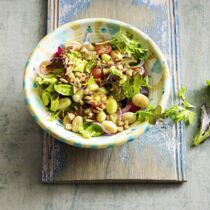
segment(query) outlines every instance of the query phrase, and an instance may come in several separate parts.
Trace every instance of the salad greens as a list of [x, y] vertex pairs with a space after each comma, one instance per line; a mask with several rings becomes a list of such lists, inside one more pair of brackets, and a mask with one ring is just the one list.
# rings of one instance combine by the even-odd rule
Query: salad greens
[[134, 78], [131, 78], [127, 77], [126, 81], [122, 84], [122, 88], [124, 92], [124, 94], [127, 98], [131, 98], [135, 95], [139, 93], [141, 87], [145, 87], [150, 88], [150, 87], [146, 80], [142, 78], [138, 73]]
[[[178, 95], [182, 100], [182, 102], [183, 106], [176, 105], [172, 105], [169, 109], [166, 109], [163, 113], [161, 106], [157, 106], [156, 108], [153, 106], [148, 106], [145, 110], [141, 110], [137, 112], [137, 116], [138, 118], [141, 122], [145, 121], [149, 121], [151, 124], [155, 124], [157, 120], [169, 118], [173, 120], [176, 123], [182, 121], [187, 125], [192, 124], [194, 120], [195, 113], [193, 111], [189, 110], [189, 106], [184, 106], [184, 101], [187, 101], [186, 96], [185, 98], [186, 88], [182, 86], [182, 87], [179, 92]], [[191, 104], [190, 108], [195, 106], [193, 106]]]
[[103, 131], [100, 125], [89, 123], [91, 122], [86, 122], [82, 124], [79, 129], [79, 133], [84, 137], [87, 138], [99, 136], [103, 134]]
[[56, 112], [58, 110], [59, 104], [59, 98], [58, 97], [56, 98], [51, 97], [51, 101], [50, 108], [51, 111]]
[[91, 60], [87, 63], [85, 70], [85, 72], [90, 73], [92, 68], [94, 68], [96, 66], [94, 62], [94, 58], [92, 56]]
[[206, 83], [209, 87], [210, 85], [210, 80], [206, 80]]
[[141, 122], [147, 121], [153, 125], [159, 120], [170, 118], [175, 122], [184, 121], [185, 124], [191, 124], [195, 114], [189, 109], [195, 107], [188, 102], [185, 96], [186, 88], [182, 87], [178, 95], [182, 101], [182, 105], [174, 105], [170, 108], [163, 111], [160, 105], [155, 107], [151, 105], [148, 97], [150, 89], [152, 88], [149, 84], [149, 75], [145, 68], [144, 63], [147, 59], [151, 59], [149, 55], [153, 53], [142, 47], [140, 42], [126, 32], [119, 32], [110, 40], [104, 42], [83, 44], [76, 42], [70, 42], [63, 48], [59, 47], [58, 50], [50, 61], [43, 61], [40, 65], [39, 71], [35, 81], [39, 89], [40, 97], [44, 106], [50, 111], [50, 120], [59, 119], [66, 129], [79, 134], [86, 138], [107, 134], [111, 135], [129, 128], [137, 120]]
[[58, 75], [64, 72], [64, 69], [62, 68], [57, 68], [53, 70], [52, 74], [57, 75]]
[[45, 90], [41, 93], [43, 94], [41, 96], [43, 104], [46, 106], [48, 106], [50, 102], [51, 96], [49, 92]]
[[88, 79], [87, 84], [88, 85], [93, 85], [97, 84], [93, 76], [92, 76]]
[[48, 85], [55, 84], [57, 82], [57, 78], [53, 77], [37, 77], [36, 79], [36, 83], [39, 85]]
[[139, 41], [134, 40], [133, 36], [131, 35], [128, 37], [124, 34], [122, 32], [118, 32], [111, 40], [111, 43], [113, 47], [114, 48], [127, 52], [128, 54], [133, 56], [134, 58], [139, 59], [146, 59], [146, 58], [148, 54], [148, 50], [141, 47]]
[[194, 106], [188, 102], [188, 101], [185, 96], [186, 91], [186, 87], [184, 86], [182, 86], [178, 94], [178, 95], [182, 100], [182, 105], [183, 103], [184, 107], [189, 108], [194, 108]]
[[62, 95], [66, 96], [70, 96], [73, 95], [73, 89], [71, 85], [67, 84], [57, 84], [59, 85], [55, 84], [54, 83], [54, 87], [55, 91]]
[[170, 109], [166, 109], [164, 113], [165, 118], [171, 118], [174, 122], [178, 122], [183, 121], [186, 125], [191, 124], [193, 123], [194, 119], [195, 113], [189, 110], [184, 107], [177, 105], [173, 105]]
[[137, 116], [137, 119], [141, 122], [147, 121], [152, 124], [155, 124], [157, 120], [159, 120], [165, 116], [162, 114], [162, 110], [161, 106], [158, 105], [156, 108], [154, 106], [150, 105], [144, 110], [141, 110], [136, 112]]

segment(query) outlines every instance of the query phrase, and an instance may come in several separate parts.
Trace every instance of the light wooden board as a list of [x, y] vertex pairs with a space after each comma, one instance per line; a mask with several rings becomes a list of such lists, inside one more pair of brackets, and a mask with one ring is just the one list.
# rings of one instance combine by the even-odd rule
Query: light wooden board
[[[42, 181], [50, 183], [59, 182], [181, 182], [186, 181], [185, 168], [185, 145], [183, 141], [183, 125], [179, 123], [176, 127], [169, 120], [161, 124], [157, 125], [143, 136], [130, 143], [120, 147], [103, 150], [94, 150], [80, 149], [65, 145], [54, 139], [47, 134], [44, 133]], [[172, 95], [171, 93], [170, 103], [177, 103], [175, 96], [180, 86], [179, 44], [179, 38], [177, 12], [177, 1], [173, 0], [128, 0], [109, 0], [105, 1], [99, 0], [85, 0], [81, 1], [65, 0], [49, 0], [48, 5], [48, 31], [52, 30], [58, 26], [75, 19], [90, 17], [102, 17], [113, 18], [127, 22], [139, 28], [149, 35], [153, 39], [154, 39], [166, 56], [171, 72]]]

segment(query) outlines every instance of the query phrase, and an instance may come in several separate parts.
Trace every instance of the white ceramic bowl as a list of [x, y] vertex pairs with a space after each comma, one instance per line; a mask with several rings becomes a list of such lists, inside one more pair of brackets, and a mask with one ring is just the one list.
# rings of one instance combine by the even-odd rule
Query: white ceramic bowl
[[143, 47], [148, 48], [152, 53], [152, 57], [145, 64], [151, 75], [151, 83], [154, 87], [150, 93], [149, 97], [154, 105], [160, 104], [164, 110], [169, 97], [170, 87], [169, 71], [166, 62], [165, 58], [157, 46], [145, 33], [130, 25], [116, 20], [96, 18], [92, 18], [90, 19], [83, 19], [68, 23], [58, 28], [44, 37], [33, 51], [28, 60], [26, 66], [23, 85], [24, 85], [26, 103], [33, 117], [42, 128], [57, 139], [71, 145], [83, 148], [92, 148], [96, 149], [103, 148], [107, 148], [122, 144], [131, 141], [140, 136], [152, 126], [148, 122], [140, 123], [136, 123], [129, 129], [111, 136], [106, 136], [94, 137], [87, 139], [75, 133], [66, 130], [62, 124], [58, 120], [50, 121], [49, 118], [49, 113], [42, 103], [36, 86], [34, 80], [37, 75], [36, 70], [42, 61], [50, 59], [56, 51], [58, 47], [64, 44], [69, 40], [73, 40], [81, 42], [88, 41], [93, 42], [97, 42], [109, 39], [120, 30], [124, 31], [128, 31], [134, 35], [141, 42]]

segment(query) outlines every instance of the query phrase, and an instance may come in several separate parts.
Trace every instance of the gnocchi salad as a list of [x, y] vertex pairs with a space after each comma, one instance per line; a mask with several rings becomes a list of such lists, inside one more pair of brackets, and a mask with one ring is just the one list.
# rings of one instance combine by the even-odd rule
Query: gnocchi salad
[[127, 129], [138, 120], [138, 112], [149, 108], [150, 102], [148, 97], [150, 88], [149, 81], [149, 76], [144, 66], [144, 63], [150, 52], [142, 47], [140, 42], [134, 39], [131, 35], [119, 32], [111, 39], [103, 42], [95, 43], [80, 43], [75, 41], [71, 41], [60, 47], [54, 55], [51, 60], [43, 61], [37, 70], [38, 74], [35, 81], [39, 89], [41, 99], [43, 104], [49, 111], [52, 119], [59, 119], [67, 130], [77, 133], [87, 138], [104, 135], [112, 135]]

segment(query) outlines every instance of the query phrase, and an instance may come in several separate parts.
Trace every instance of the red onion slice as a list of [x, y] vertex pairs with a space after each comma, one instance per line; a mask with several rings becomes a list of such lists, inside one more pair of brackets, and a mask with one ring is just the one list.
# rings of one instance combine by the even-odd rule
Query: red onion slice
[[122, 112], [122, 114], [129, 111], [131, 109], [132, 105], [133, 104], [127, 104], [129, 105], [125, 105], [127, 106], [121, 110]]
[[55, 57], [60, 57], [62, 53], [63, 49], [60, 47], [58, 47], [57, 51], [54, 56]]
[[123, 115], [121, 108], [119, 108], [119, 115], [120, 121], [122, 119], [122, 115]]
[[144, 64], [144, 60], [141, 60], [140, 63], [135, 66], [131, 66], [131, 68], [139, 68], [143, 66]]

